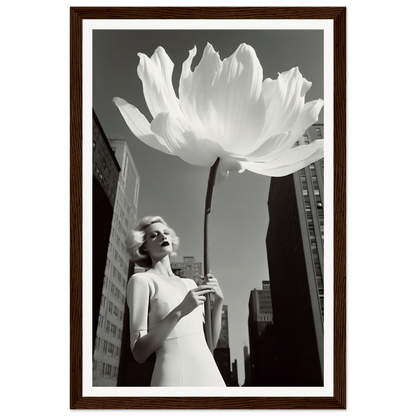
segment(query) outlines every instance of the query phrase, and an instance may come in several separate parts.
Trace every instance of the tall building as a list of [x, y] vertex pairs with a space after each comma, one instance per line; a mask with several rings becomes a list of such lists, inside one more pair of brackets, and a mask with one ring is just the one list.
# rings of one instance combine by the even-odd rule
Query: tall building
[[[277, 386], [323, 386], [323, 330], [324, 308], [324, 181], [323, 171], [325, 162], [322, 159], [291, 175], [271, 179], [268, 205], [270, 220], [266, 240], [276, 346]], [[298, 144], [308, 143], [323, 137], [323, 125], [313, 125], [304, 134]]]
[[118, 179], [120, 167], [97, 117], [93, 110], [93, 284], [92, 338], [94, 342], [97, 329], [98, 319], [100, 310], [101, 296], [107, 258], [107, 253], [111, 230], [111, 226], [116, 196]]
[[243, 387], [252, 386], [252, 369], [249, 351], [248, 350], [248, 346], [244, 345], [243, 349], [244, 363], [245, 377], [245, 381], [243, 385]]
[[274, 352], [272, 348], [272, 333], [271, 329], [273, 322], [273, 314], [269, 281], [262, 281], [262, 290], [255, 289], [251, 291], [249, 302], [249, 314], [248, 323], [250, 347], [251, 381], [253, 386], [273, 386], [275, 381], [272, 369], [274, 362]]
[[[149, 386], [150, 384], [156, 358], [155, 352], [143, 363], [139, 364], [134, 358], [131, 350], [130, 339], [130, 318], [129, 309], [126, 304], [124, 316], [122, 339], [117, 386], [124, 386], [128, 387], [139, 386]], [[141, 267], [130, 261], [128, 277], [129, 275], [129, 280], [133, 274], [146, 272], [147, 269]]]
[[107, 257], [101, 294], [101, 301], [94, 347], [93, 370], [93, 386], [116, 386], [118, 376], [126, 299], [126, 292], [129, 269], [129, 259], [124, 243], [127, 232], [137, 222], [139, 187], [139, 176], [127, 143], [123, 140], [109, 140], [110, 146], [121, 169], [118, 180], [109, 242], [107, 252]]
[[203, 275], [202, 270], [202, 262], [195, 262], [195, 258], [192, 256], [184, 256], [182, 262], [172, 262], [171, 265], [172, 271], [177, 275], [182, 278], [188, 278], [194, 280], [198, 286], [202, 283], [200, 277]]
[[237, 360], [235, 359], [232, 363], [231, 380], [231, 386], [235, 386], [237, 387], [239, 386], [238, 379], [238, 371]]

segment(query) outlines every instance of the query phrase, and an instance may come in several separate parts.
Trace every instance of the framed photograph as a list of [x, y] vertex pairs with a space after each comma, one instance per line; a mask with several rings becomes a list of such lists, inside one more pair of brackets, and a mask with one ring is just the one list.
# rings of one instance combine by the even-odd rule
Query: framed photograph
[[[346, 409], [346, 7], [212, 7], [177, 8], [71, 7], [70, 12], [70, 40], [71, 282], [70, 409]], [[209, 300], [184, 315], [165, 334], [162, 346], [138, 360], [136, 343], [165, 319], [155, 308], [166, 308], [160, 277], [149, 278], [162, 263], [168, 258], [168, 269], [177, 281], [165, 293], [183, 298], [206, 287], [202, 277], [211, 274]], [[163, 217], [163, 247], [172, 246], [169, 257], [146, 240], [149, 265], [141, 258], [147, 255], [129, 243], [130, 231], [145, 216]], [[149, 279], [146, 329], [135, 325], [136, 308], [132, 289], [143, 276]], [[204, 346], [197, 345], [196, 336], [204, 336]], [[193, 320], [198, 309], [200, 320]]]

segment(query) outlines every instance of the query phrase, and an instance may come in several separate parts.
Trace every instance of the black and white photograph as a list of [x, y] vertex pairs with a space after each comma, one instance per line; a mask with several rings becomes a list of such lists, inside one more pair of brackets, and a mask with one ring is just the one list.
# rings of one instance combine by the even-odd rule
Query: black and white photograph
[[325, 142], [325, 113], [332, 127], [332, 89], [325, 90], [325, 76], [332, 77], [331, 56], [325, 57], [325, 29], [317, 24], [306, 27], [267, 27], [174, 28], [164, 27], [93, 28], [91, 32], [91, 108], [84, 108], [84, 117], [91, 109], [91, 141], [84, 135], [84, 148], [91, 145], [92, 192], [92, 264], [91, 299], [84, 299], [84, 315], [87, 304], [92, 308], [90, 329], [82, 333], [92, 355], [83, 383], [90, 382], [92, 395], [118, 394], [123, 387], [123, 395], [170, 395], [164, 387], [175, 387], [174, 395], [194, 395], [194, 388], [203, 388], [204, 395], [328, 395], [332, 388], [331, 329], [324, 321], [333, 322], [331, 257], [324, 262], [324, 250], [332, 241], [331, 217], [333, 208], [331, 189], [326, 196], [326, 181], [332, 182], [332, 157], [324, 167], [325, 154], [331, 156], [332, 142]]

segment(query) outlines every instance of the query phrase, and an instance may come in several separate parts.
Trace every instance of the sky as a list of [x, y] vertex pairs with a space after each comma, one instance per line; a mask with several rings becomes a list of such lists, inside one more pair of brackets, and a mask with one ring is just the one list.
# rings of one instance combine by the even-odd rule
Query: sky
[[[142, 84], [137, 75], [138, 53], [144, 53], [150, 57], [158, 46], [163, 46], [174, 63], [173, 84], [177, 92], [182, 63], [187, 59], [189, 50], [196, 46], [198, 51], [193, 63], [198, 63], [206, 44], [210, 43], [223, 59], [231, 55], [242, 42], [253, 47], [263, 67], [263, 77], [275, 79], [277, 74], [298, 66], [301, 73], [313, 85], [306, 95], [306, 102], [324, 97], [323, 31], [318, 30], [95, 30], [93, 36], [93, 107], [108, 139], [123, 139], [127, 141], [140, 177], [139, 207], [138, 218], [148, 215], [161, 215], [182, 240], [175, 261], [181, 261], [184, 256], [194, 256], [196, 262], [203, 262], [203, 230], [205, 197], [209, 172], [209, 168], [190, 165], [178, 158], [155, 150], [144, 144], [133, 135], [112, 100], [116, 95], [135, 105], [151, 122], [151, 118], [143, 96]], [[267, 206], [270, 178], [246, 171], [242, 173], [231, 172], [226, 180], [214, 186], [211, 213], [209, 217], [209, 255], [211, 271], [218, 280], [223, 291], [229, 315], [229, 333], [231, 361], [238, 360], [239, 385], [244, 384], [243, 346], [249, 346], [248, 329], [248, 303], [251, 289], [262, 289], [262, 280], [269, 280], [265, 242], [269, 218]], [[323, 110], [318, 121], [323, 123]]]

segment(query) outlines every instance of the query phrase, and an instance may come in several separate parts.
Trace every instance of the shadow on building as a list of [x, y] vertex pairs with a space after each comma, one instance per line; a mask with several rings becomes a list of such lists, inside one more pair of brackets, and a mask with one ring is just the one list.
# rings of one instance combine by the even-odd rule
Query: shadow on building
[[[275, 354], [276, 386], [323, 386], [323, 321], [324, 317], [323, 302], [323, 162], [322, 159], [291, 175], [271, 179], [269, 198], [269, 211], [270, 221], [266, 241], [273, 315], [273, 327], [274, 337], [273, 342]], [[301, 140], [307, 142], [315, 140], [322, 134], [323, 125], [314, 125], [307, 130]]]

